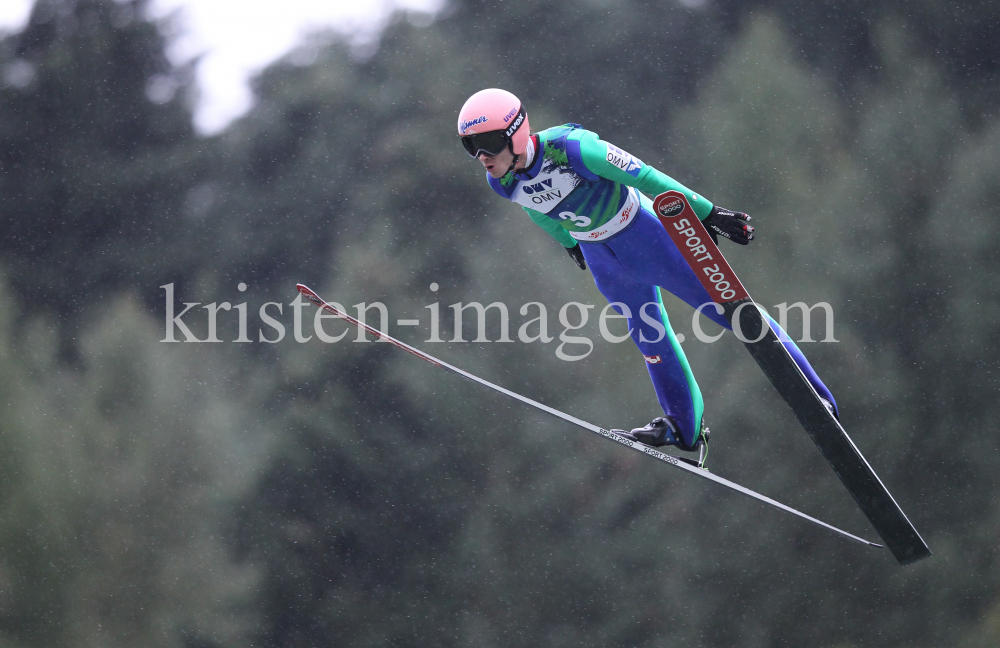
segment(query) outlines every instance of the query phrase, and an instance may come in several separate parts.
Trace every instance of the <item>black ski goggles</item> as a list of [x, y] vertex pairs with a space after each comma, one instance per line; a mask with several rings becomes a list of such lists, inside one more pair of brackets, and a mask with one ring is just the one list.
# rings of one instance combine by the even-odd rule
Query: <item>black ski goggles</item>
[[470, 156], [477, 157], [482, 153], [486, 153], [486, 155], [491, 157], [500, 154], [508, 145], [509, 140], [504, 130], [497, 130], [484, 133], [464, 136], [461, 139], [463, 146]]
[[526, 113], [522, 104], [519, 108], [513, 121], [503, 130], [490, 131], [485, 133], [463, 136], [462, 143], [469, 155], [477, 158], [482, 152], [492, 157], [503, 151], [511, 141], [512, 136], [522, 125], [526, 120]]

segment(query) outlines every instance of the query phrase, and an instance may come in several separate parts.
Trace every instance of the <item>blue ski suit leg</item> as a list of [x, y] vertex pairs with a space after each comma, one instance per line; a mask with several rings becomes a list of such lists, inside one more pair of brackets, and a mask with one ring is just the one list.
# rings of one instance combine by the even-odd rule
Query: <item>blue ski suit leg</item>
[[[668, 291], [695, 308], [712, 300], [657, 218], [645, 209], [641, 209], [634, 223], [617, 235], [599, 242], [580, 242], [581, 248], [600, 292], [612, 303], [624, 304], [628, 312], [615, 305], [616, 310], [627, 317], [632, 339], [646, 359], [648, 371], [661, 408], [677, 422], [685, 443], [689, 445], [696, 439], [701, 426], [703, 403], [700, 391], [680, 344], [676, 340], [658, 294], [657, 287]], [[818, 393], [833, 402], [833, 397], [795, 344], [772, 319], [771, 324], [785, 347]], [[702, 314], [726, 329], [732, 329], [727, 321], [712, 306], [702, 309]]]

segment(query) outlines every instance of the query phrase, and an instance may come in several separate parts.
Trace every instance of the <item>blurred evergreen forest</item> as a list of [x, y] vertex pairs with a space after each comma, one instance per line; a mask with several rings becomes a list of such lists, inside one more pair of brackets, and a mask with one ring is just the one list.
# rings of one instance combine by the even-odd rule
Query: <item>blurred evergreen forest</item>
[[[1000, 644], [998, 456], [998, 229], [989, 219], [1000, 198], [1000, 2], [721, 0], [553, 0], [546, 2], [453, 1], [437, 16], [397, 13], [372, 53], [335, 34], [321, 34], [256, 78], [254, 109], [218, 136], [201, 137], [192, 129], [193, 65], [175, 66], [164, 54], [178, 26], [148, 20], [144, 0], [38, 0], [28, 27], [0, 44], [0, 647], [641, 646], [987, 647]], [[576, 121], [723, 205], [752, 213], [760, 237], [747, 249], [723, 249], [761, 304], [830, 302], [836, 311], [836, 343], [802, 345], [839, 399], [844, 425], [933, 549], [934, 558], [901, 569], [886, 551], [868, 550], [551, 420], [381, 344], [295, 342], [291, 328], [296, 281], [342, 304], [384, 302], [393, 317], [426, 317], [425, 306], [440, 303], [443, 338], [451, 330], [450, 303], [504, 301], [517, 328], [517, 307], [532, 300], [549, 305], [551, 335], [561, 303], [596, 303], [587, 330], [595, 350], [581, 362], [560, 362], [550, 344], [426, 343], [427, 330], [389, 326], [390, 332], [472, 372], [609, 428], [641, 425], [658, 412], [645, 369], [632, 345], [605, 343], [595, 330], [602, 299], [589, 278], [517, 208], [496, 199], [456, 140], [456, 112], [472, 91], [504, 86], [524, 99], [534, 129]], [[710, 345], [693, 340], [689, 307], [667, 303], [702, 387], [713, 432], [712, 470], [865, 537], [875, 536], [829, 467], [732, 335]], [[205, 340], [209, 302], [235, 305], [218, 313], [220, 344], [163, 343], [167, 284], [193, 333]], [[288, 331], [279, 344], [256, 313], [266, 301]], [[250, 343], [236, 343], [238, 303], [248, 303]], [[326, 332], [336, 336], [346, 325], [326, 320]]]

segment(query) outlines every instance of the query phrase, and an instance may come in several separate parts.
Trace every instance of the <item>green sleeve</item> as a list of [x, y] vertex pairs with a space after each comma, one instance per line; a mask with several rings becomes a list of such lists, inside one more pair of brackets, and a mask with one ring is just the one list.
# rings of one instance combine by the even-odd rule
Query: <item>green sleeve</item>
[[654, 197], [666, 191], [673, 190], [680, 191], [686, 195], [692, 208], [700, 219], [704, 219], [711, 212], [713, 204], [704, 197], [687, 188], [672, 178], [662, 173], [653, 167], [633, 158], [634, 164], [639, 165], [635, 175], [624, 170], [608, 160], [608, 143], [599, 139], [597, 135], [588, 131], [580, 139], [581, 158], [588, 170], [597, 175], [635, 188], [649, 196]]
[[548, 233], [557, 241], [566, 248], [570, 248], [575, 247], [578, 243], [559, 222], [535, 210], [521, 206], [536, 224]]

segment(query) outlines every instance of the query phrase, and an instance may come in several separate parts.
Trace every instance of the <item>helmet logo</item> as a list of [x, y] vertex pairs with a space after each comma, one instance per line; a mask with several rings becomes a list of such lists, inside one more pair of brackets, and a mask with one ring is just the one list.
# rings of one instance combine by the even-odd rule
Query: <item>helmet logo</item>
[[460, 130], [463, 134], [471, 127], [488, 121], [488, 119], [484, 114], [474, 119], [462, 121], [459, 126]]
[[505, 131], [505, 135], [508, 137], [512, 136], [517, 130], [525, 119], [525, 113], [522, 108], [522, 110], [520, 110], [517, 118]]
[[518, 108], [514, 108], [502, 119], [505, 123], [509, 122], [512, 117], [518, 112]]

